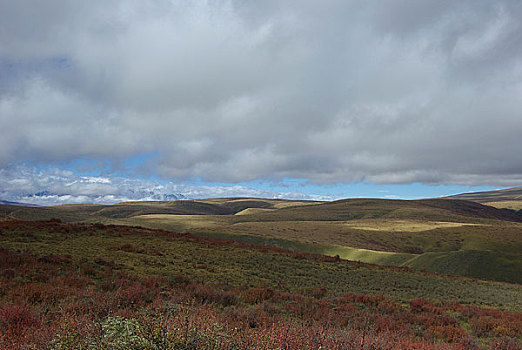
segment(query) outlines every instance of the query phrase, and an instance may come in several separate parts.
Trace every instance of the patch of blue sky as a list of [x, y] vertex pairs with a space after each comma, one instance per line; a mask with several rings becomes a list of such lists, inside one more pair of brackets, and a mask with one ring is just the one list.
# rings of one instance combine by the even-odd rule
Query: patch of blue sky
[[437, 185], [431, 185], [418, 183], [402, 184], [379, 184], [362, 182], [354, 183], [346, 183], [324, 184], [311, 183], [305, 179], [296, 179], [288, 178], [280, 180], [268, 179], [262, 179], [235, 183], [215, 182], [209, 182], [199, 178], [181, 180], [160, 178], [149, 172], [142, 171], [145, 166], [159, 155], [156, 151], [133, 156], [121, 161], [113, 161], [106, 159], [76, 159], [58, 164], [32, 164], [34, 168], [41, 171], [56, 168], [63, 170], [71, 171], [78, 176], [105, 177], [116, 177], [152, 181], [165, 185], [170, 182], [175, 184], [191, 186], [220, 187], [231, 187], [238, 186], [270, 192], [276, 194], [285, 194], [300, 193], [310, 198], [318, 197], [331, 199], [354, 198], [418, 199], [423, 198], [433, 198], [462, 193], [494, 190], [499, 188], [490, 186], [469, 186], [445, 184]]
[[440, 185], [430, 185], [418, 183], [404, 184], [377, 184], [360, 182], [347, 184], [342, 183], [332, 184], [313, 184], [301, 179], [286, 179], [278, 183], [276, 182], [267, 182], [257, 181], [253, 183], [242, 183], [246, 186], [269, 190], [276, 192], [299, 192], [311, 195], [316, 195], [335, 198], [379, 198], [402, 199], [432, 198], [468, 192], [495, 190], [495, 187], [485, 186]]
[[9, 77], [17, 76], [21, 74], [28, 74], [40, 71], [53, 70], [61, 70], [69, 68], [73, 65], [72, 60], [66, 56], [51, 56], [51, 57], [32, 59], [21, 59], [15, 60], [4, 57], [0, 57], [0, 70], [4, 78]]
[[280, 181], [266, 180], [256, 180], [231, 184], [229, 183], [207, 182], [200, 179], [189, 183], [190, 185], [199, 186], [218, 186], [222, 187], [237, 186], [237, 185], [255, 189], [279, 193], [302, 193], [306, 195], [313, 196], [329, 197], [333, 199], [352, 198], [373, 198], [406, 199], [435, 198], [445, 196], [469, 192], [488, 191], [498, 189], [497, 187], [487, 186], [474, 186], [452, 185], [440, 184], [442, 185], [431, 185], [418, 183], [404, 184], [377, 184], [360, 182], [356, 183], [317, 184], [311, 183], [304, 179], [284, 179]]

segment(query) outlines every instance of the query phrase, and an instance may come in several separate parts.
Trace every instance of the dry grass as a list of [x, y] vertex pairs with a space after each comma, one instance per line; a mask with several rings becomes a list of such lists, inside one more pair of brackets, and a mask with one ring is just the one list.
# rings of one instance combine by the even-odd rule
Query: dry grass
[[431, 274], [396, 268], [384, 268], [313, 255], [153, 230], [110, 225], [65, 224], [53, 220], [44, 222], [0, 222], [0, 258], [2, 270], [0, 277], [0, 350], [36, 349], [248, 349], [256, 350], [274, 349], [301, 350], [332, 349], [426, 349], [521, 349], [522, 319], [522, 289], [518, 285]]
[[249, 221], [259, 217], [251, 215], [145, 215], [112, 222], [200, 234], [208, 236], [244, 241], [334, 256], [338, 255], [342, 258], [386, 265], [404, 266], [419, 269], [520, 283], [520, 272], [522, 268], [522, 223], [495, 221], [476, 223], [391, 219], [371, 219], [344, 221]]
[[[221, 228], [229, 225], [232, 217], [221, 215], [180, 215], [158, 214], [151, 214], [147, 215], [143, 215], [135, 216], [131, 218], [118, 220], [117, 223], [125, 224], [129, 224], [154, 228], [158, 228], [167, 229], [178, 232], [189, 232], [193, 230], [211, 230], [217, 228]], [[116, 223], [113, 219], [110, 223]]]
[[[311, 205], [315, 205], [324, 202], [312, 201], [285, 200], [277, 199], [255, 199], [256, 201], [263, 202], [269, 205], [274, 208], [280, 209], [281, 208], [287, 208], [301, 206]], [[201, 202], [208, 203], [224, 205], [223, 204], [241, 203], [250, 202], [254, 200], [251, 198], [213, 198], [209, 199], [198, 200]]]
[[515, 210], [522, 210], [522, 200], [507, 200], [505, 201], [498, 201], [488, 202], [484, 203], [484, 204], [495, 207], [500, 209], [503, 208]]
[[359, 199], [325, 202], [292, 201], [249, 198], [222, 199], [192, 201], [138, 202], [108, 206], [76, 205], [68, 206], [31, 208], [0, 206], [0, 214], [27, 220], [46, 220], [55, 217], [68, 222], [97, 222], [164, 229], [176, 232], [185, 232], [213, 237], [224, 238], [308, 252], [317, 253], [380, 264], [406, 266], [440, 272], [522, 283], [522, 224], [515, 221], [522, 220], [516, 213], [461, 200], [436, 200], [400, 201]]
[[0, 246], [13, 251], [25, 251], [41, 256], [71, 256], [75, 262], [94, 262], [99, 269], [109, 266], [120, 271], [144, 277], [157, 276], [168, 278], [183, 276], [191, 280], [236, 288], [263, 285], [292, 291], [325, 288], [335, 296], [348, 293], [378, 295], [385, 295], [400, 302], [408, 301], [413, 298], [427, 298], [439, 301], [452, 301], [513, 310], [521, 310], [521, 287], [517, 285], [444, 276], [396, 268], [384, 268], [335, 259], [261, 247], [173, 234], [166, 232], [118, 226], [63, 224], [51, 222], [3, 222], [1, 229]]
[[421, 232], [441, 228], [449, 228], [467, 226], [477, 226], [480, 224], [463, 223], [455, 222], [433, 221], [407, 220], [392, 220], [394, 219], [384, 220], [354, 220], [342, 223], [342, 224], [353, 229], [372, 231], [404, 232]]
[[260, 213], [273, 211], [277, 209], [258, 208], [248, 208], [236, 213], [235, 215], [255, 215]]
[[475, 192], [460, 194], [461, 195], [450, 196], [447, 198], [452, 198], [473, 201], [480, 203], [516, 200], [522, 200], [522, 187], [514, 187], [516, 188], [511, 188], [499, 190], [480, 192]]

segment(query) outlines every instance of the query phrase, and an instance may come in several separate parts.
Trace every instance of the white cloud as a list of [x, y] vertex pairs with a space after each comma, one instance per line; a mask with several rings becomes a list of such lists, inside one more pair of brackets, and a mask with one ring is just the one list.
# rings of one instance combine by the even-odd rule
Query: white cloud
[[[84, 158], [121, 162], [130, 156], [153, 152], [158, 155], [140, 170], [167, 179], [201, 178], [208, 181], [235, 182], [262, 179], [300, 178], [317, 183], [345, 183], [365, 181], [384, 183], [406, 183], [411, 182], [509, 186], [520, 185], [522, 176], [521, 111], [522, 77], [522, 6], [516, 1], [344, 1], [211, 1], [48, 1], [3, 1], [0, 6], [0, 168], [21, 161], [47, 164]], [[71, 184], [84, 195], [111, 192], [110, 184], [101, 182], [87, 191], [85, 182]]]
[[110, 204], [128, 201], [143, 201], [214, 198], [227, 197], [253, 197], [291, 199], [329, 200], [336, 199], [329, 196], [310, 195], [298, 192], [278, 192], [266, 190], [261, 190], [239, 185], [227, 186], [200, 186], [171, 183], [160, 183], [156, 181], [132, 179], [121, 177], [110, 177], [80, 176], [68, 171], [52, 168], [44, 170], [37, 170], [28, 167], [18, 166], [0, 169], [0, 200], [40, 205], [50, 205], [82, 203], [91, 203]]

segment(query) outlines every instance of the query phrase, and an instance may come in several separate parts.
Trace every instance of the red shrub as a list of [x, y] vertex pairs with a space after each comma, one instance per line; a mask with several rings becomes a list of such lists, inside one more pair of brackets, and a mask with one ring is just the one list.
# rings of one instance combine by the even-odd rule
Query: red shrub
[[479, 337], [490, 337], [494, 335], [494, 329], [499, 323], [497, 319], [489, 318], [491, 317], [482, 316], [480, 317], [471, 319], [470, 322], [471, 329], [473, 334]]
[[191, 284], [187, 286], [187, 290], [190, 296], [194, 297], [198, 302], [203, 303], [212, 303], [219, 304], [223, 306], [227, 306], [236, 305], [238, 302], [238, 297], [233, 293], [229, 291], [224, 291], [209, 285], [197, 284]]
[[3, 305], [0, 309], [0, 333], [7, 334], [19, 335], [23, 333], [26, 328], [34, 326], [37, 324], [37, 316], [29, 306], [25, 304], [19, 304], [17, 305]]
[[450, 325], [443, 326], [435, 325], [429, 327], [429, 331], [432, 333], [435, 338], [446, 342], [453, 343], [462, 342], [469, 337], [465, 331], [460, 328]]
[[274, 291], [272, 288], [268, 287], [255, 287], [248, 289], [241, 293], [241, 297], [246, 301], [251, 304], [255, 304], [271, 299], [274, 295]]

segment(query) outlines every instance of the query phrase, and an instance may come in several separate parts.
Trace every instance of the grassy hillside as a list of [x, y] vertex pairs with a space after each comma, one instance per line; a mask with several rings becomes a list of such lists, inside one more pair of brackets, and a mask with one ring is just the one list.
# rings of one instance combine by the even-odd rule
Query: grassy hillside
[[359, 261], [385, 265], [404, 266], [416, 269], [510, 282], [522, 283], [522, 226], [520, 214], [468, 201], [444, 199], [409, 201], [369, 199], [356, 199], [327, 202], [294, 201], [242, 198], [190, 201], [121, 203], [114, 205], [72, 205], [32, 208], [13, 206], [0, 206], [0, 213], [7, 217], [28, 220], [57, 218], [69, 222], [91, 222], [148, 227], [195, 234], [202, 236], [234, 240], [318, 254], [324, 254]]
[[516, 211], [522, 211], [522, 200], [507, 200], [503, 201], [500, 201], [486, 202], [483, 204], [490, 206], [501, 209], [504, 208], [504, 209], [508, 209]]
[[332, 202], [322, 203], [314, 205], [285, 208], [275, 211], [263, 213], [256, 216], [256, 220], [265, 221], [341, 221], [359, 219], [407, 219], [437, 221], [473, 222], [482, 219], [496, 219], [522, 222], [522, 218], [511, 211], [505, 211], [476, 203], [456, 200], [444, 200], [440, 199], [408, 201], [400, 200], [368, 199], [348, 199]]
[[34, 222], [3, 221], [1, 225], [0, 245], [5, 249], [29, 252], [38, 256], [70, 256], [76, 261], [93, 261], [101, 268], [107, 264], [120, 271], [143, 276], [161, 276], [168, 278], [175, 276], [185, 276], [191, 280], [235, 287], [265, 285], [290, 291], [324, 287], [334, 294], [356, 293], [374, 295], [384, 295], [394, 300], [403, 302], [420, 297], [438, 301], [452, 301], [522, 311], [522, 290], [520, 286], [493, 282], [456, 278], [395, 268], [387, 268], [313, 255], [308, 255], [285, 250], [204, 238], [183, 234], [177, 234], [166, 231], [118, 226], [75, 224], [62, 224], [55, 222]]
[[[244, 222], [229, 224], [214, 218], [201, 217], [188, 219], [170, 216], [145, 216], [117, 222], [150, 227], [172, 229], [204, 236], [251, 242], [264, 245], [334, 256], [338, 255], [342, 258], [385, 265], [406, 266], [417, 269], [511, 282], [522, 283], [522, 256], [522, 225], [517, 223], [503, 223], [478, 225], [451, 223], [430, 223], [410, 221], [392, 222], [384, 220], [370, 220], [371, 225], [363, 221], [347, 222]], [[481, 259], [468, 259], [470, 252]]]
[[519, 331], [522, 326], [522, 287], [516, 285], [417, 272], [406, 269], [387, 268], [285, 250], [134, 227], [94, 224], [64, 224], [57, 221], [22, 222], [11, 219], [0, 222], [0, 346], [4, 350], [23, 349], [208, 349], [286, 349], [291, 350], [314, 349], [485, 349], [489, 348], [518, 349], [522, 344]]
[[504, 189], [500, 190], [479, 192], [465, 193], [447, 197], [451, 198], [472, 201], [489, 205], [499, 208], [505, 208], [517, 210], [522, 210], [522, 187], [516, 187], [514, 188]]
[[329, 202], [293, 201], [262, 199], [236, 198], [234, 199], [192, 200], [157, 202], [136, 202], [120, 203], [113, 205], [65, 205], [50, 207], [25, 207], [5, 205], [0, 205], [0, 213], [24, 220], [31, 220], [48, 219], [53, 216], [65, 221], [72, 221], [97, 220], [105, 218], [128, 218], [141, 215], [157, 214], [184, 215], [230, 215], [239, 214], [248, 209], [266, 209], [255, 211], [251, 221], [342, 221], [358, 219], [412, 219], [434, 221], [472, 222], [483, 219], [493, 219], [522, 222], [522, 217], [511, 211], [498, 209], [472, 202], [446, 199], [419, 200], [413, 201], [373, 199], [351, 199]]
[[445, 273], [522, 283], [522, 224], [512, 221], [518, 219], [513, 213], [495, 209], [479, 204], [456, 200], [396, 201], [368, 200], [351, 200], [273, 210], [264, 209], [246, 210], [234, 216], [184, 216], [159, 214], [138, 216], [110, 222], [160, 228], [209, 236], [252, 242], [302, 251], [323, 254], [378, 264], [402, 266]]
[[82, 204], [70, 205], [62, 205], [46, 207], [34, 207], [7, 205], [0, 205], [0, 213], [21, 220], [47, 220], [51, 218], [60, 218], [60, 220], [68, 222], [97, 221], [114, 218], [128, 218], [140, 215], [157, 214], [184, 215], [233, 215], [246, 209], [253, 208], [275, 209], [317, 204], [321, 202], [307, 201], [295, 201], [264, 199], [236, 198], [229, 198], [225, 199], [190, 200], [174, 201], [134, 202], [119, 203], [112, 205]]
[[482, 203], [494, 201], [515, 200], [522, 200], [522, 187], [515, 187], [513, 188], [503, 189], [491, 191], [473, 192], [460, 194], [447, 197], [452, 198], [473, 201]]

